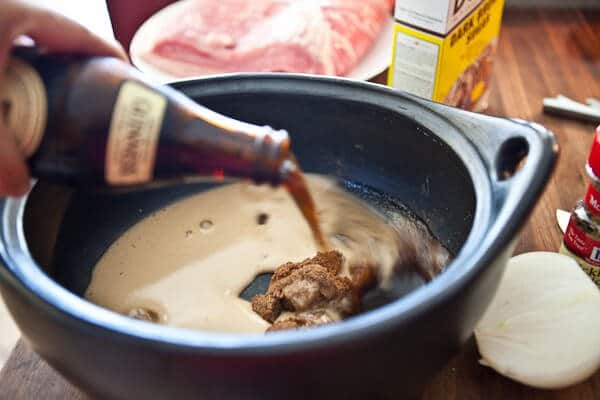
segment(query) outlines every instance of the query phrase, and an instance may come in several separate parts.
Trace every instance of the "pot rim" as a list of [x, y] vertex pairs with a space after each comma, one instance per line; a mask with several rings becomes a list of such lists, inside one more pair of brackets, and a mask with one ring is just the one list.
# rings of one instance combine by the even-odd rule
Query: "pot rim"
[[[325, 91], [334, 84], [337, 94], [345, 91], [347, 97], [355, 99], [355, 90], [361, 90], [361, 101], [372, 95], [371, 104], [397, 111], [399, 103], [405, 106], [404, 111], [410, 117], [411, 110], [429, 113], [438, 126], [433, 130], [421, 121], [416, 121], [442, 139], [462, 161], [474, 186], [476, 201], [473, 223], [467, 239], [445, 272], [431, 282], [414, 290], [395, 301], [341, 322], [304, 330], [279, 332], [267, 335], [254, 334], [213, 333], [158, 325], [134, 320], [103, 308], [75, 295], [47, 276], [32, 258], [27, 246], [23, 229], [23, 216], [29, 194], [21, 199], [7, 199], [4, 205], [1, 231], [0, 254], [6, 266], [0, 265], [0, 275], [29, 300], [41, 305], [49, 312], [74, 324], [89, 324], [107, 333], [118, 334], [134, 341], [142, 340], [156, 345], [174, 347], [188, 351], [201, 351], [216, 354], [267, 354], [301, 351], [336, 344], [341, 345], [386, 331], [426, 313], [456, 294], [510, 244], [511, 238], [523, 222], [524, 217], [506, 221], [500, 229], [492, 229], [499, 223], [493, 212], [495, 198], [492, 172], [474, 144], [465, 137], [454, 123], [436, 110], [432, 103], [381, 85], [342, 78], [295, 74], [254, 73], [250, 74], [230, 74], [205, 78], [178, 81], [173, 84], [178, 88], [191, 85], [209, 85], [221, 82], [238, 82], [255, 84], [257, 88], [269, 83], [288, 82], [290, 95], [303, 90], [312, 92], [319, 87]], [[525, 213], [530, 209], [550, 171], [543, 175], [539, 190], [534, 190], [527, 203]], [[551, 170], [552, 159], [547, 169]], [[395, 101], [385, 104], [390, 99]]]

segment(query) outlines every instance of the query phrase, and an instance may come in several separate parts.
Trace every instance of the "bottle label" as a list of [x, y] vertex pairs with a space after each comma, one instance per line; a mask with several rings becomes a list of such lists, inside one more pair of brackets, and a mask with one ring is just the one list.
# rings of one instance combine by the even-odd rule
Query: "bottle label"
[[588, 189], [585, 196], [585, 202], [586, 206], [590, 212], [597, 216], [600, 216], [600, 192], [596, 189], [592, 183], [588, 184]]
[[575, 222], [572, 215], [564, 237], [564, 246], [577, 257], [579, 263], [585, 271], [596, 283], [600, 284], [600, 240], [596, 240], [585, 233]]
[[28, 64], [16, 58], [10, 58], [4, 77], [0, 85], [0, 122], [13, 133], [18, 147], [25, 157], [31, 156], [39, 146], [45, 129], [47, 118], [47, 96], [43, 81], [35, 69]]
[[148, 182], [152, 179], [159, 136], [168, 100], [160, 94], [136, 82], [126, 80], [121, 87], [113, 111], [107, 144], [105, 166], [105, 179], [107, 183], [114, 185], [124, 185]]

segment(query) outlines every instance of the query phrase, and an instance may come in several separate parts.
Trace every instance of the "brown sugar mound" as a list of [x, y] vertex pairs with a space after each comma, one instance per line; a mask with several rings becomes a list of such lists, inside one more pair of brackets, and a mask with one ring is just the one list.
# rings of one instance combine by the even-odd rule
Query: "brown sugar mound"
[[267, 321], [273, 323], [269, 331], [306, 327], [336, 321], [358, 312], [359, 302], [358, 292], [351, 279], [337, 275], [342, 269], [344, 260], [343, 255], [337, 251], [319, 252], [315, 257], [304, 260], [298, 263], [289, 262], [277, 268], [271, 280], [267, 293], [255, 296], [252, 300], [252, 309]]
[[311, 264], [319, 265], [336, 276], [341, 271], [344, 260], [343, 255], [337, 251], [328, 251], [326, 252], [318, 252], [316, 256], [312, 258], [309, 258], [297, 263], [289, 262], [282, 265], [277, 268], [272, 278], [271, 283], [276, 282], [291, 275], [295, 271]]

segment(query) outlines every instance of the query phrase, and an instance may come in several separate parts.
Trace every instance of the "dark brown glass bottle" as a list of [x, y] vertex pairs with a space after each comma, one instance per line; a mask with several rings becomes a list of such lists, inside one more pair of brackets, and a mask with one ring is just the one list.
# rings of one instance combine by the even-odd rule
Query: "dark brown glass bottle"
[[210, 111], [171, 88], [153, 84], [131, 66], [115, 58], [68, 55], [41, 55], [33, 49], [18, 49], [13, 53], [5, 79], [0, 87], [3, 123], [8, 125], [28, 159], [33, 176], [74, 185], [102, 187], [145, 185], [213, 176], [247, 177], [259, 182], [280, 183], [285, 177], [290, 144], [287, 132], [241, 122]]

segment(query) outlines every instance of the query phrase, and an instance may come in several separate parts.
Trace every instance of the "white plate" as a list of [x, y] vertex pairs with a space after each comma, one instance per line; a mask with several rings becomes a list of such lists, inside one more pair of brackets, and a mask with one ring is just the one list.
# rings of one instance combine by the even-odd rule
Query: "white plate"
[[[379, 36], [371, 48], [365, 55], [361, 61], [346, 77], [359, 80], [368, 80], [376, 76], [386, 70], [390, 65], [392, 49], [394, 21], [391, 16], [384, 26]], [[159, 29], [160, 23], [156, 23], [163, 18], [168, 18], [169, 14], [177, 11], [176, 6], [178, 2], [164, 8], [145, 21], [143, 25], [138, 29], [133, 38], [130, 45], [130, 54], [132, 62], [136, 67], [156, 80], [162, 83], [166, 83], [172, 81], [182, 79], [181, 77], [174, 77], [160, 70], [151, 64], [144, 61], [140, 56], [148, 46], [148, 42], [146, 39], [155, 29]], [[186, 78], [193, 78], [192, 75]]]
[[392, 54], [394, 24], [394, 20], [391, 16], [386, 22], [379, 36], [370, 50], [366, 53], [364, 57], [355, 68], [346, 75], [346, 77], [359, 80], [368, 80], [376, 76], [386, 70], [390, 65]]

